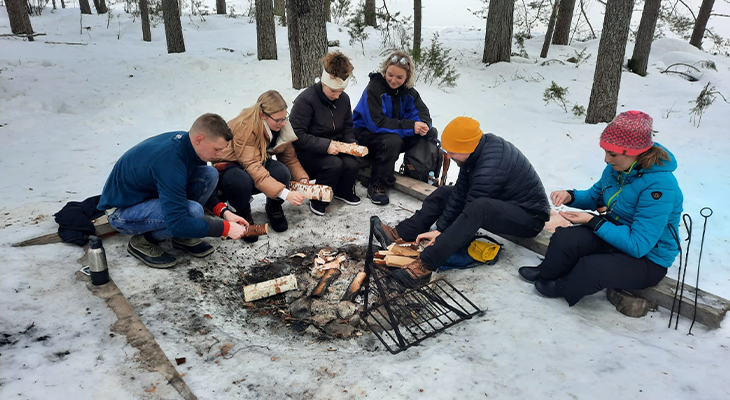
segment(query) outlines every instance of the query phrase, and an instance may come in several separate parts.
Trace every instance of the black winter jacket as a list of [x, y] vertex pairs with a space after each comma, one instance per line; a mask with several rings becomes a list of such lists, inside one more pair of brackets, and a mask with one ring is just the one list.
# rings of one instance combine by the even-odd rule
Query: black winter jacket
[[303, 91], [295, 100], [290, 115], [291, 124], [298, 138], [293, 144], [297, 152], [310, 152], [318, 154], [326, 154], [331, 140], [335, 140], [347, 143], [352, 143], [356, 142], [353, 131], [351, 106], [349, 96], [343, 92], [336, 101], [332, 101], [327, 98], [323, 91], [321, 83], [316, 83]]
[[493, 134], [489, 133], [483, 135], [476, 149], [469, 157], [461, 168], [454, 188], [448, 200], [444, 210], [437, 222], [437, 229], [442, 232], [459, 216], [466, 205], [477, 198], [484, 197], [510, 202], [534, 214], [542, 221], [548, 221], [550, 216], [550, 209], [546, 193], [539, 177], [527, 158], [514, 145], [500, 137]]

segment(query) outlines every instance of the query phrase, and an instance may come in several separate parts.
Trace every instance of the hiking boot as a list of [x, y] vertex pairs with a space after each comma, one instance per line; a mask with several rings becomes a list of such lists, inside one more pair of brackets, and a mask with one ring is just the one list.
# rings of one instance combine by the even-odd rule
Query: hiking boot
[[[245, 208], [245, 209], [238, 213], [238, 215], [245, 219], [250, 225], [254, 225], [254, 221], [253, 220], [250, 206], [249, 206]], [[244, 237], [241, 239], [248, 243], [253, 243], [257, 241], [258, 241], [259, 237], [257, 236], [247, 236], [249, 237]]]
[[389, 203], [389, 199], [386, 193], [385, 187], [381, 184], [377, 183], [374, 183], [368, 186], [368, 196], [371, 200], [373, 204], [380, 205], [386, 205]]
[[393, 272], [392, 272], [390, 276], [407, 288], [416, 288], [421, 287], [429, 283], [432, 275], [432, 271], [426, 267], [422, 260], [419, 257], [412, 262]]
[[320, 216], [324, 216], [326, 212], [326, 208], [329, 203], [324, 202], [315, 200], [310, 200], [309, 205], [311, 211], [315, 214]]
[[205, 257], [209, 255], [214, 252], [213, 246], [202, 240], [198, 238], [181, 238], [173, 237], [171, 240], [173, 247], [185, 250], [192, 256], [200, 258]]
[[163, 269], [172, 267], [176, 265], [177, 259], [173, 256], [167, 253], [158, 245], [152, 243], [146, 239], [144, 235], [133, 235], [127, 247], [128, 252], [133, 256], [137, 258], [150, 267]]
[[282, 206], [283, 200], [278, 199], [274, 200], [267, 198], [266, 203], [265, 210], [270, 223], [272, 229], [277, 232], [285, 232], [288, 228], [288, 222], [284, 214]]
[[361, 204], [361, 200], [359, 196], [357, 196], [354, 192], [354, 186], [351, 191], [349, 193], [335, 194], [334, 193], [334, 198], [344, 202], [349, 205], [357, 205]]
[[539, 267], [524, 266], [524, 267], [519, 268], [518, 272], [521, 278], [528, 282], [532, 283], [538, 280], [539, 278], [540, 271]]
[[535, 281], [535, 287], [538, 292], [545, 297], [552, 298], [562, 297], [561, 296], [558, 289], [556, 280], [547, 280], [539, 279]]
[[389, 226], [383, 223], [376, 215], [373, 219], [373, 223], [374, 235], [376, 239], [380, 244], [382, 248], [386, 249], [396, 240], [400, 238], [399, 234], [398, 234], [396, 229]]

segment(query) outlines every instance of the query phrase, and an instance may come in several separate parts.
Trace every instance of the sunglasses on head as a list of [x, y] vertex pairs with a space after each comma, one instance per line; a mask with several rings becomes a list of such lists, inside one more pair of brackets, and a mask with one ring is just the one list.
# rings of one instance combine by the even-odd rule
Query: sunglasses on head
[[271, 115], [267, 113], [262, 111], [264, 115], [265, 115], [271, 119], [273, 121], [278, 124], [283, 122], [289, 119], [289, 115], [287, 111], [287, 115], [283, 118], [278, 119], [274, 119]]
[[407, 66], [408, 64], [408, 59], [404, 56], [399, 58], [399, 56], [397, 55], [393, 55], [390, 59], [389, 61], [392, 63], [399, 63], [400, 65]]

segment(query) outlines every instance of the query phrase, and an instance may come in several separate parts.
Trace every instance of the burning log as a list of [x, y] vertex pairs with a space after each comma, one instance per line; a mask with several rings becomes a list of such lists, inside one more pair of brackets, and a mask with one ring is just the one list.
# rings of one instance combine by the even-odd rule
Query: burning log
[[258, 224], [250, 225], [242, 237], [247, 237], [267, 235], [268, 233], [268, 225], [267, 223], [265, 224]]
[[331, 202], [333, 198], [333, 191], [331, 186], [308, 183], [299, 182], [295, 181], [291, 181], [290, 190], [298, 192], [304, 195], [308, 199], [313, 200], [317, 200], [325, 202]]
[[341, 272], [340, 272], [339, 268], [334, 268], [327, 270], [320, 280], [318, 284], [315, 288], [310, 295], [310, 297], [315, 298], [320, 298], [331, 283], [338, 278]]
[[293, 274], [282, 277], [276, 278], [275, 279], [250, 285], [244, 287], [244, 297], [246, 302], [250, 302], [278, 294], [297, 289], [298, 287], [296, 276]]
[[341, 301], [354, 301], [355, 296], [358, 294], [366, 276], [365, 272], [361, 271], [354, 277], [350, 284], [348, 288], [341, 299]]
[[335, 147], [338, 151], [338, 152], [351, 155], [358, 157], [365, 157], [368, 153], [368, 148], [364, 146], [359, 145], [355, 143], [346, 143], [338, 141], [330, 141]]

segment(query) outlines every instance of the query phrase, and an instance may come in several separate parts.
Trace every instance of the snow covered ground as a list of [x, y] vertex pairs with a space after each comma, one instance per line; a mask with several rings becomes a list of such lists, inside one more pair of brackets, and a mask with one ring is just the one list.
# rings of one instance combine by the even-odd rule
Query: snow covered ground
[[[367, 218], [375, 213], [392, 224], [419, 207], [417, 200], [394, 192], [392, 205], [381, 209], [366, 202], [355, 208], [336, 203], [326, 218], [316, 217], [305, 208], [286, 207], [292, 229], [252, 245], [212, 240], [218, 251], [207, 260], [187, 259], [171, 271], [150, 270], [125, 253], [126, 236], [104, 239], [112, 276], [170, 359], [186, 357], [188, 362], [177, 368], [200, 399], [267, 398], [323, 399], [374, 398], [577, 398], [718, 399], [730, 397], [728, 324], [712, 332], [697, 324], [688, 337], [689, 320], [681, 319], [679, 331], [666, 329], [669, 314], [663, 309], [637, 320], [618, 314], [600, 292], [569, 309], [563, 300], [545, 300], [516, 276], [518, 266], [538, 263], [537, 255], [511, 244], [497, 265], [444, 274], [487, 314], [460, 324], [395, 357], [382, 349], [370, 334], [351, 340], [321, 341], [227, 303], [189, 278], [191, 269], [205, 270], [206, 278], [223, 280], [268, 258], [284, 257], [300, 247], [365, 243]], [[49, 10], [31, 20], [35, 31], [47, 33], [32, 43], [0, 37], [0, 194], [0, 398], [37, 399], [169, 399], [178, 395], [158, 374], [141, 370], [135, 359], [135, 349], [108, 329], [116, 318], [102, 300], [92, 296], [76, 273], [83, 250], [66, 244], [11, 249], [10, 244], [57, 229], [52, 216], [67, 202], [98, 194], [116, 158], [145, 137], [168, 131], [187, 129], [198, 114], [215, 111], [229, 120], [267, 89], [278, 89], [290, 103], [298, 93], [291, 86], [286, 28], [277, 27], [279, 61], [256, 60], [255, 26], [244, 17], [182, 17], [187, 53], [167, 55], [162, 24], [152, 29], [152, 43], [142, 43], [140, 23], [115, 8], [113, 16], [84, 16], [80, 35], [78, 9]], [[452, 48], [460, 76], [457, 88], [444, 90], [417, 83], [438, 129], [460, 114], [475, 117], [486, 130], [511, 140], [530, 158], [548, 190], [589, 187], [602, 171], [602, 153], [596, 140], [605, 124], [589, 125], [554, 104], [545, 105], [541, 94], [552, 82], [569, 87], [568, 99], [587, 108], [599, 40], [551, 48], [549, 58], [562, 60], [584, 49], [593, 56], [582, 66], [535, 63], [543, 42], [541, 35], [525, 42], [529, 58], [487, 67], [480, 62], [484, 37], [483, 22], [464, 9], [480, 7], [482, 2], [461, 0], [448, 2], [424, 2], [424, 40], [437, 30], [443, 43]], [[703, 53], [678, 40], [667, 38], [654, 42], [647, 78], [624, 72], [618, 110], [641, 109], [654, 117], [656, 139], [674, 152], [679, 162], [677, 177], [685, 195], [685, 210], [695, 220], [689, 279], [694, 280], [703, 221], [699, 208], [712, 207], [705, 240], [700, 288], [730, 299], [730, 265], [727, 260], [730, 218], [722, 202], [728, 196], [729, 106], [718, 98], [695, 128], [689, 118], [690, 103], [708, 81], [727, 97], [730, 93], [730, 59]], [[346, 29], [330, 24], [327, 32], [353, 60], [357, 81], [346, 90], [355, 103], [381, 59], [377, 33], [373, 32], [364, 49], [349, 46]], [[658, 72], [674, 62], [714, 61], [718, 69], [702, 69], [698, 83]], [[231, 358], [215, 356], [223, 343], [232, 343]], [[0, 12], [0, 33], [11, 32], [4, 8]], [[254, 217], [263, 221], [263, 199], [256, 197]], [[389, 1], [393, 8], [409, 13], [409, 1]], [[240, 13], [248, 2], [231, 3]]]

